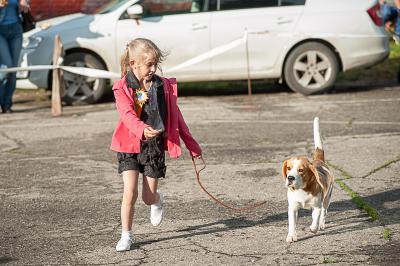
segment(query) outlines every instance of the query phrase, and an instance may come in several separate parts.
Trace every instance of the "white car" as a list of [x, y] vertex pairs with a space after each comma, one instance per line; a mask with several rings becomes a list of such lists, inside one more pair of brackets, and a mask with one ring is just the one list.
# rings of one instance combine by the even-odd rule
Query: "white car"
[[[306, 95], [325, 91], [333, 85], [339, 71], [345, 71], [358, 67], [367, 67], [383, 61], [389, 54], [388, 38], [380, 17], [378, 0], [142, 0], [113, 0], [99, 13], [93, 15], [75, 14], [39, 22], [37, 29], [24, 34], [24, 43], [20, 61], [21, 66], [52, 64], [52, 55], [55, 35], [59, 34], [66, 53], [63, 65], [83, 66], [116, 72], [120, 71], [120, 59], [128, 41], [138, 37], [150, 38], [169, 55], [163, 65], [164, 75], [176, 77], [180, 82], [231, 80], [257, 79], [281, 79], [293, 90]], [[98, 101], [108, 88], [106, 79], [85, 77], [65, 72], [66, 93], [64, 97], [65, 102], [83, 101], [91, 103]], [[52, 75], [50, 71], [18, 72], [18, 88], [50, 88]]]

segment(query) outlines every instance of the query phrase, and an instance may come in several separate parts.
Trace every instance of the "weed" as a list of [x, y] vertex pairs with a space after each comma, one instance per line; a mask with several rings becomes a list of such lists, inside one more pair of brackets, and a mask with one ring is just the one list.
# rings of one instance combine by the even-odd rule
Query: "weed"
[[389, 228], [385, 227], [384, 229], [383, 236], [385, 240], [390, 240], [392, 235], [392, 232]]
[[340, 179], [336, 179], [336, 183], [349, 194], [353, 202], [360, 208], [366, 211], [370, 218], [374, 221], [378, 219], [379, 217], [379, 215], [376, 209], [375, 209], [367, 203], [354, 191], [341, 180]]
[[339, 261], [337, 259], [328, 257], [323, 257], [322, 262], [322, 263], [326, 264], [333, 263], [338, 263]]

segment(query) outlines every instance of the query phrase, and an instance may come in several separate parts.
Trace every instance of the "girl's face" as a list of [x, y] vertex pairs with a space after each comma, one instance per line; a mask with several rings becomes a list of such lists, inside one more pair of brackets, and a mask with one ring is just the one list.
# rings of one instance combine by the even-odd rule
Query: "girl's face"
[[145, 56], [141, 58], [143, 59], [141, 60], [132, 60], [130, 61], [130, 65], [133, 71], [133, 72], [140, 82], [151, 81], [152, 78], [156, 71], [157, 67], [157, 62], [156, 58], [153, 57], [155, 56]]

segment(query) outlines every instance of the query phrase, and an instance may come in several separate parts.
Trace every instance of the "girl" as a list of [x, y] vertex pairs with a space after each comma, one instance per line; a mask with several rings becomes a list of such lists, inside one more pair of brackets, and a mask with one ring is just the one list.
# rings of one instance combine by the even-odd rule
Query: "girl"
[[163, 215], [163, 194], [157, 190], [158, 178], [165, 177], [166, 168], [164, 150], [168, 151], [170, 157], [178, 157], [181, 153], [179, 138], [180, 136], [193, 157], [201, 158], [201, 148], [191, 135], [187, 126], [177, 105], [177, 84], [175, 79], [168, 79], [155, 75], [158, 64], [166, 57], [153, 42], [147, 39], [139, 38], [128, 43], [121, 62], [122, 78], [114, 84], [113, 89], [117, 107], [120, 117], [112, 138], [111, 149], [117, 152], [118, 162], [118, 172], [122, 173], [124, 188], [121, 210], [122, 234], [116, 247], [117, 251], [128, 251], [133, 243], [131, 230], [134, 212], [134, 207], [138, 194], [138, 181], [139, 173], [143, 173], [142, 199], [146, 205], [151, 205], [150, 220], [153, 226], [160, 225]]

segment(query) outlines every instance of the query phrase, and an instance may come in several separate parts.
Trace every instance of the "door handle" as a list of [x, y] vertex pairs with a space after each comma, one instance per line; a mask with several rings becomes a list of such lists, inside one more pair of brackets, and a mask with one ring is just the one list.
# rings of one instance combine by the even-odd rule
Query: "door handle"
[[287, 18], [281, 17], [277, 19], [277, 24], [287, 24], [292, 22], [294, 20]]
[[207, 28], [207, 25], [199, 23], [194, 23], [193, 25], [192, 23], [191, 29], [194, 30], [202, 30]]

